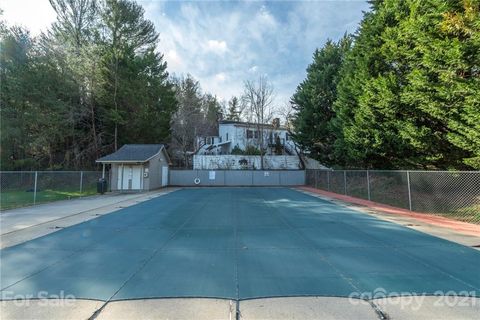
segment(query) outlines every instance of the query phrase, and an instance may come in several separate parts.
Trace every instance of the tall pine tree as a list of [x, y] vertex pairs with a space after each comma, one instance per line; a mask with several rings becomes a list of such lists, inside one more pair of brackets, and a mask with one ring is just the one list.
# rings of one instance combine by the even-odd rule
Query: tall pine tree
[[479, 138], [478, 114], [479, 78], [478, 73], [479, 57], [478, 32], [479, 10], [478, 2], [467, 0], [445, 2], [412, 0], [404, 1], [386, 0], [372, 2], [372, 11], [366, 14], [355, 39], [355, 44], [348, 56], [342, 70], [342, 76], [338, 86], [338, 97], [335, 103], [336, 118], [334, 122], [339, 133], [335, 149], [337, 155], [344, 155], [345, 164], [352, 166], [383, 168], [457, 168], [478, 167], [478, 144]]
[[293, 125], [295, 129], [293, 137], [296, 143], [312, 157], [324, 164], [331, 165], [338, 164], [339, 159], [334, 154], [334, 145], [336, 137], [331, 121], [335, 114], [333, 108], [333, 104], [336, 99], [337, 93], [337, 86], [340, 75], [340, 71], [343, 60], [351, 45], [351, 39], [346, 36], [337, 43], [329, 40], [321, 49], [317, 49], [313, 56], [313, 62], [307, 67], [307, 78], [298, 86], [296, 91], [291, 100], [293, 108], [296, 112], [293, 119]]

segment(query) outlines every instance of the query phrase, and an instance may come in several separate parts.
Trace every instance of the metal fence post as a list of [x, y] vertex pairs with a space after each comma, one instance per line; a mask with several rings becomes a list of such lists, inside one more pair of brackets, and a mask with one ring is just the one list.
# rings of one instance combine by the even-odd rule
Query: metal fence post
[[121, 186], [120, 190], [124, 190], [124, 165], [122, 162], [121, 167], [122, 165], [121, 176], [122, 174], [121, 179]]
[[412, 211], [412, 207], [411, 190], [410, 177], [410, 173], [411, 172], [407, 171], [407, 178], [408, 194], [409, 210]]
[[330, 191], [330, 171], [327, 171], [327, 190]]
[[368, 199], [370, 202], [371, 198], [370, 187], [370, 183], [369, 170], [366, 171], [367, 179], [367, 193]]
[[346, 170], [344, 170], [344, 194], [347, 195], [347, 183]]
[[37, 190], [37, 185], [38, 171], [35, 171], [34, 186], [34, 196], [33, 203], [35, 206], [36, 202]]
[[80, 171], [80, 196], [83, 190], [83, 171]]

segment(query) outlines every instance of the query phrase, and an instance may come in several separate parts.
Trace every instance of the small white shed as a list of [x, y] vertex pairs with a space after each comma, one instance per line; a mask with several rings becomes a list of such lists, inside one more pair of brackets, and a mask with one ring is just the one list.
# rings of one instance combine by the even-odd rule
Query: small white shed
[[96, 160], [97, 163], [102, 163], [105, 169], [105, 165], [110, 165], [110, 179], [109, 183], [111, 191], [134, 191], [151, 190], [167, 186], [168, 184], [168, 171], [170, 160], [165, 148], [164, 144], [128, 144], [123, 146], [115, 152]]

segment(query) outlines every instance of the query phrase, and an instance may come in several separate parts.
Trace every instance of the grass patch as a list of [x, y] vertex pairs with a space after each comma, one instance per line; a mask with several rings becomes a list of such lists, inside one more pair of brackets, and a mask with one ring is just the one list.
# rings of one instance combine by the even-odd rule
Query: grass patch
[[[21, 207], [33, 205], [34, 203], [34, 192], [29, 192], [22, 190], [11, 190], [9, 191], [4, 191], [0, 192], [0, 210], [3, 210]], [[36, 197], [36, 204], [81, 197], [84, 196], [96, 194], [96, 189], [92, 188], [93, 189], [87, 189], [82, 192], [77, 191], [55, 190], [44, 190], [37, 192]]]
[[480, 224], [480, 205], [472, 205], [472, 206], [460, 209], [457, 209], [453, 211], [452, 211], [441, 215], [451, 218], [466, 222], [478, 224]]

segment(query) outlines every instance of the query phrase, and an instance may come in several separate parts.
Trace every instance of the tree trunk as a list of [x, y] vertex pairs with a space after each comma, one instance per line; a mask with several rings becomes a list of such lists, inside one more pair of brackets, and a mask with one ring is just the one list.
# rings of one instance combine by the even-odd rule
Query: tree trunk
[[114, 92], [114, 97], [115, 114], [116, 112], [115, 119], [114, 139], [114, 148], [116, 152], [118, 148], [118, 110], [117, 97], [118, 77], [118, 57], [116, 53], [115, 56], [115, 73]]
[[118, 147], [117, 143], [118, 129], [118, 125], [119, 124], [115, 123], [114, 136], [114, 150], [117, 151]]
[[95, 109], [93, 99], [93, 75], [95, 68], [96, 64], [94, 63], [92, 66], [92, 74], [90, 80], [91, 85], [90, 87], [92, 91], [91, 93], [90, 100], [90, 106], [92, 131], [94, 144], [95, 152], [95, 157], [97, 158], [99, 157], [98, 148], [98, 147], [95, 118]]

